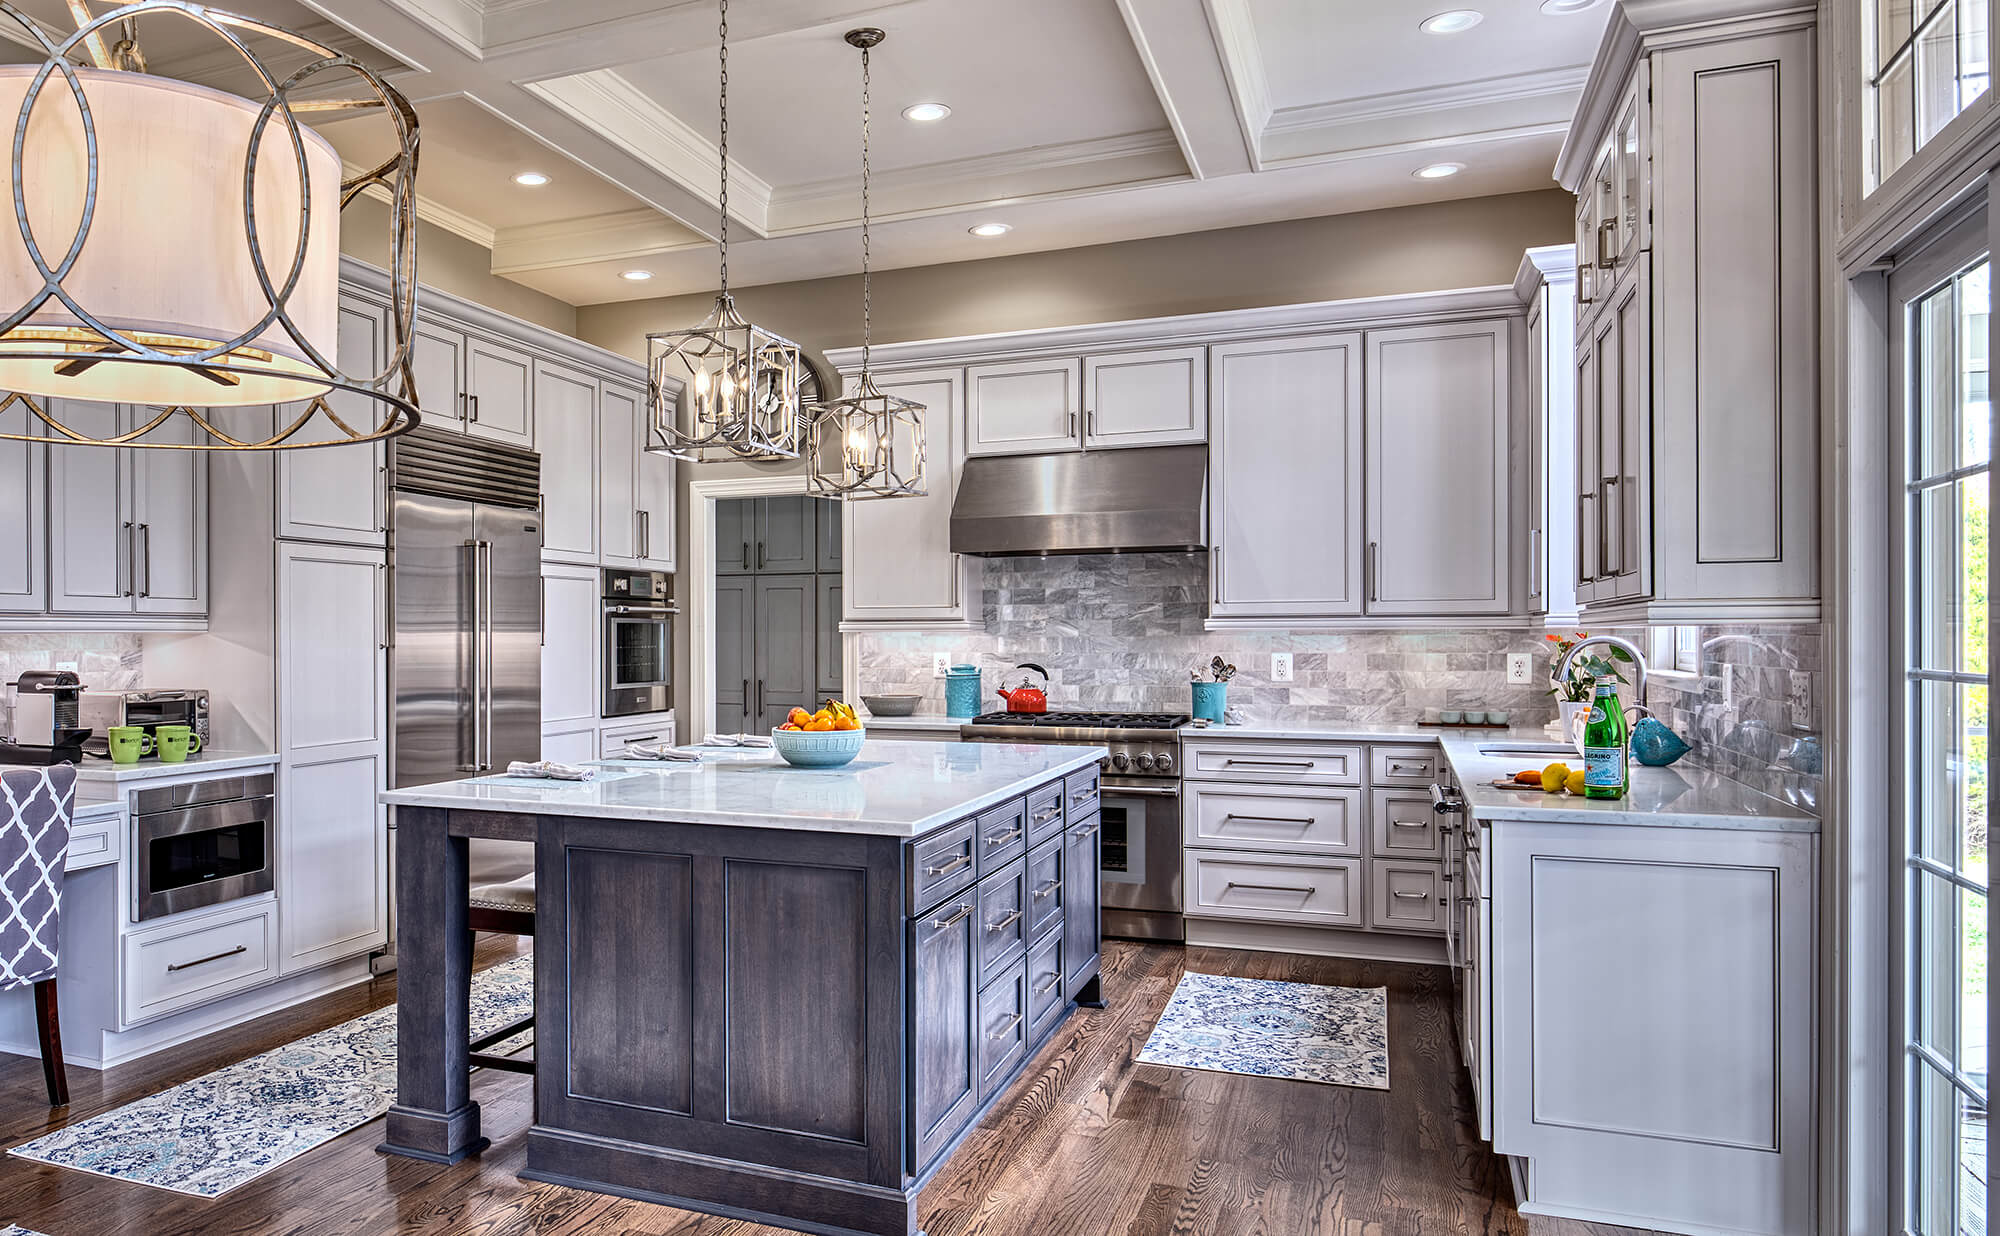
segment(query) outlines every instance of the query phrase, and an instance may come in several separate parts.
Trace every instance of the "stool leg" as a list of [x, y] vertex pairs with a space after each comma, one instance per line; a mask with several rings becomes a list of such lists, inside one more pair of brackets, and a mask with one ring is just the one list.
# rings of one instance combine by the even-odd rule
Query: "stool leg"
[[60, 1037], [56, 980], [51, 978], [34, 983], [34, 989], [40, 1047], [49, 1099], [52, 1106], [63, 1106], [70, 1103]]

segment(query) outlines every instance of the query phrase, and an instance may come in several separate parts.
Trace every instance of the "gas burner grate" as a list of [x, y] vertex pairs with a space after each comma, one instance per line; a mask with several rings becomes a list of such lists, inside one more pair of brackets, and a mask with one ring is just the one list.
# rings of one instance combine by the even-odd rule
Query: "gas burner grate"
[[1192, 720], [1189, 714], [1097, 712], [1067, 712], [1021, 713], [995, 712], [976, 716], [970, 724], [986, 726], [1021, 726], [1108, 729], [1174, 729], [1188, 724]]

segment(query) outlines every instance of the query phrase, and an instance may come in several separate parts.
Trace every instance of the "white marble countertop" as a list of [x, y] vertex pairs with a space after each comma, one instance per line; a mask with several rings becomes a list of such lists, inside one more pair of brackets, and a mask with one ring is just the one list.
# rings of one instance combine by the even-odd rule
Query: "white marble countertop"
[[854, 762], [840, 769], [793, 769], [773, 752], [723, 748], [718, 759], [660, 765], [656, 769], [606, 768], [595, 782], [480, 783], [483, 779], [446, 782], [384, 793], [379, 800], [390, 805], [582, 816], [600, 818], [915, 837], [1009, 799], [1057, 776], [1096, 765], [1103, 752], [1095, 747], [883, 740], [867, 742]]
[[864, 727], [870, 729], [897, 730], [919, 730], [956, 731], [970, 719], [948, 717], [940, 714], [919, 713], [908, 716], [886, 717], [871, 715], [864, 718]]
[[1583, 764], [1575, 752], [1486, 755], [1479, 748], [1488, 745], [1514, 745], [1547, 739], [1522, 733], [1494, 738], [1453, 732], [1440, 744], [1459, 781], [1471, 815], [1482, 820], [1513, 820], [1569, 824], [1605, 824], [1817, 833], [1820, 823], [1815, 816], [1722, 775], [1683, 764], [1662, 768], [1632, 764], [1630, 792], [1623, 798], [1608, 800], [1545, 793], [1537, 789], [1504, 789], [1491, 784], [1497, 778], [1560, 760], [1575, 768]]
[[131, 782], [196, 777], [227, 770], [274, 766], [280, 761], [277, 753], [224, 749], [217, 748], [191, 755], [181, 763], [165, 763], [151, 756], [133, 764], [117, 764], [93, 756], [77, 767], [79, 785], [106, 786], [121, 786]]

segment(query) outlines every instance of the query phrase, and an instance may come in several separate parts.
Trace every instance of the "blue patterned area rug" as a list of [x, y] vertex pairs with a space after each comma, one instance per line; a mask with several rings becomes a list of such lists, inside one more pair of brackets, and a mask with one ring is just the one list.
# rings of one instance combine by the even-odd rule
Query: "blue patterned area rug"
[[[384, 1113], [393, 1101], [396, 1079], [396, 1008], [391, 1005], [15, 1147], [10, 1153], [26, 1159], [207, 1198], [220, 1196]], [[528, 954], [473, 975], [470, 1021], [474, 1038], [529, 1015], [533, 1008], [533, 957]], [[530, 1032], [488, 1050], [507, 1055], [526, 1046]]]
[[1389, 1089], [1386, 988], [1362, 989], [1212, 975], [1185, 972], [1137, 1060], [1143, 1063], [1381, 1089]]
[[42, 1234], [18, 1225], [9, 1225], [0, 1229], [0, 1236], [44, 1236]]

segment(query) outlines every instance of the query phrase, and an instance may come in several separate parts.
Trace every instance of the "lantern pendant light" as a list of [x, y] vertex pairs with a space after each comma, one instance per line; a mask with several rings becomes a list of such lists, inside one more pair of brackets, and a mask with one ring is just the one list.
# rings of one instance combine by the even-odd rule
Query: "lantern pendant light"
[[720, 166], [719, 294], [709, 316], [693, 329], [647, 335], [651, 431], [646, 450], [694, 462], [796, 458], [798, 451], [802, 355], [796, 343], [746, 321], [736, 309], [728, 284], [728, 0], [720, 0], [719, 162]]
[[[81, 0], [68, 5], [78, 28], [65, 37], [1, 0], [0, 29], [43, 54], [42, 64], [0, 65], [0, 129], [9, 135], [12, 228], [0, 223], [0, 439], [67, 444], [215, 450], [298, 449], [378, 440], [406, 432], [420, 422], [408, 351], [415, 301], [414, 213], [418, 121], [407, 100], [372, 69], [314, 40], [268, 23], [177, 0], [139, 0], [93, 18]], [[393, 351], [379, 373], [350, 377], [336, 366], [341, 208], [367, 189], [389, 196]], [[182, 22], [221, 41], [247, 65], [264, 94], [247, 97], [149, 73], [136, 39], [140, 22]], [[301, 112], [380, 109], [393, 130], [395, 152], [381, 164], [346, 181], [332, 143], [300, 124]], [[137, 408], [121, 429], [105, 434], [92, 418], [67, 419], [83, 400]], [[282, 75], [259, 59], [252, 36], [307, 55], [305, 66]], [[328, 76], [359, 81], [359, 98], [306, 99]]]
[[878, 391], [870, 369], [872, 322], [870, 227], [870, 51], [887, 37], [879, 28], [858, 28], [845, 34], [846, 42], [860, 50], [862, 63], [862, 231], [863, 346], [861, 371], [851, 394], [807, 408], [808, 490], [814, 494], [850, 500], [926, 495], [924, 405]]

